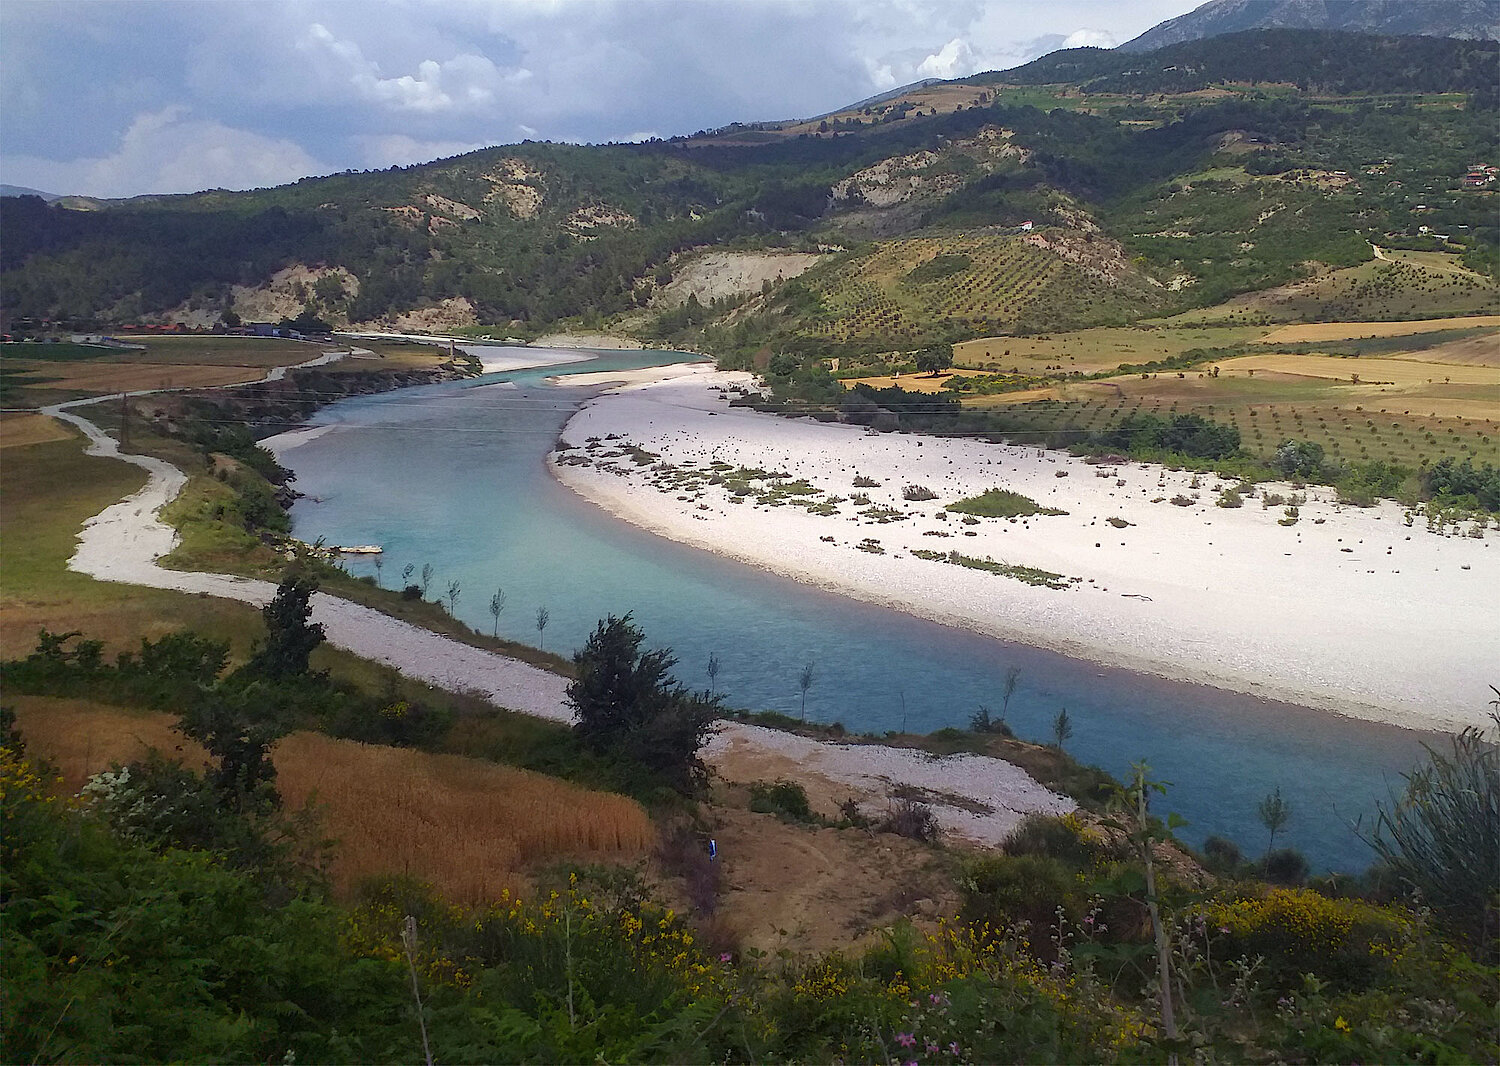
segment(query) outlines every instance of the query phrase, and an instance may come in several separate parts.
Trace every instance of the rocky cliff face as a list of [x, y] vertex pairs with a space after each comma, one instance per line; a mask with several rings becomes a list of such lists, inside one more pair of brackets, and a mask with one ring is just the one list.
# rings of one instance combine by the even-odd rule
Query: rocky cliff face
[[1312, 29], [1358, 32], [1395, 36], [1408, 35], [1500, 40], [1500, 0], [1278, 0], [1213, 0], [1186, 14], [1162, 23], [1118, 47], [1125, 52], [1145, 52], [1173, 44], [1252, 29]]

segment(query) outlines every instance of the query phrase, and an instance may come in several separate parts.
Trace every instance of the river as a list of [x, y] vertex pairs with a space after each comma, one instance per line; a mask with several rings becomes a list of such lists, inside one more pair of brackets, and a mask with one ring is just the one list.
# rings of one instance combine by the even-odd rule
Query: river
[[[570, 413], [598, 390], [547, 385], [549, 375], [630, 369], [672, 361], [672, 353], [607, 351], [585, 361], [341, 401], [319, 412], [310, 424], [322, 431], [279, 453], [305, 496], [291, 509], [296, 535], [306, 541], [383, 544], [381, 581], [394, 587], [404, 566], [432, 566], [431, 599], [458, 581], [457, 615], [479, 630], [491, 631], [490, 596], [504, 589], [500, 635], [566, 653], [580, 645], [603, 615], [631, 612], [652, 647], [669, 646], [679, 658], [678, 677], [693, 688], [707, 688], [709, 655], [721, 662], [716, 687], [730, 706], [801, 713], [800, 673], [810, 661], [814, 679], [806, 694], [806, 717], [864, 733], [963, 726], [982, 703], [998, 714], [1006, 671], [1021, 670], [1007, 721], [1019, 737], [1046, 742], [1061, 707], [1074, 723], [1067, 750], [1122, 777], [1138, 759], [1171, 788], [1156, 804], [1189, 820], [1181, 836], [1195, 844], [1211, 833], [1230, 838], [1252, 857], [1267, 847], [1255, 806], [1276, 786], [1292, 806], [1292, 818], [1276, 843], [1300, 848], [1318, 869], [1359, 870], [1373, 855], [1353, 829], [1422, 757], [1423, 734], [1203, 686], [1174, 682], [981, 636], [832, 594], [654, 536], [620, 522], [558, 484], [547, 471], [545, 459]], [[351, 573], [376, 574], [370, 558], [349, 558]], [[540, 608], [549, 612], [545, 630], [536, 628]]]

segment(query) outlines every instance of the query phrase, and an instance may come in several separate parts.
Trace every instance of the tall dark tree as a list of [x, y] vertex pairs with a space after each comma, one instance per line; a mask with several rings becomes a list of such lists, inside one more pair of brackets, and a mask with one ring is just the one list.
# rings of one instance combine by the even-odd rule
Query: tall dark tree
[[267, 631], [264, 643], [254, 654], [248, 667], [251, 671], [271, 679], [278, 680], [307, 673], [310, 654], [325, 638], [324, 626], [310, 621], [312, 611], [311, 596], [319, 589], [316, 579], [309, 576], [288, 574], [281, 582], [273, 599], [262, 611]]
[[627, 614], [623, 617], [609, 616], [600, 622], [582, 649], [574, 655], [577, 677], [567, 687], [567, 698], [578, 715], [576, 730], [588, 746], [602, 753], [622, 756], [650, 771], [658, 780], [686, 794], [701, 788], [706, 774], [697, 754], [719, 709], [718, 699], [706, 693], [691, 693], [670, 673], [678, 661], [668, 648], [641, 652], [644, 635]]

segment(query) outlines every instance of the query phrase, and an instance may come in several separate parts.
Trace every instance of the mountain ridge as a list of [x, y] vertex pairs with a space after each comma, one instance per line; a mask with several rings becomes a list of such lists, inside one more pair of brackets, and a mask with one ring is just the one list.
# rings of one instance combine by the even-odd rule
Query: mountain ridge
[[1174, 44], [1248, 30], [1263, 29], [1313, 29], [1395, 36], [1429, 36], [1492, 40], [1500, 39], [1500, 0], [1252, 0], [1211, 0], [1190, 12], [1165, 21], [1117, 47], [1120, 52], [1143, 53]]

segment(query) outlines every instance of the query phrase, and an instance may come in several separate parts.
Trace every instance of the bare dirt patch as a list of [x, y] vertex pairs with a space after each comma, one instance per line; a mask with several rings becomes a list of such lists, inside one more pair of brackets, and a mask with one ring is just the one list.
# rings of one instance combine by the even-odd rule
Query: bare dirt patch
[[775, 816], [715, 805], [710, 812], [723, 878], [717, 913], [720, 920], [736, 932], [743, 946], [773, 952], [784, 949], [800, 953], [817, 953], [867, 942], [897, 920], [908, 916], [920, 924], [957, 911], [959, 901], [952, 874], [953, 855], [891, 834], [873, 834], [864, 830], [823, 828], [782, 823]]

